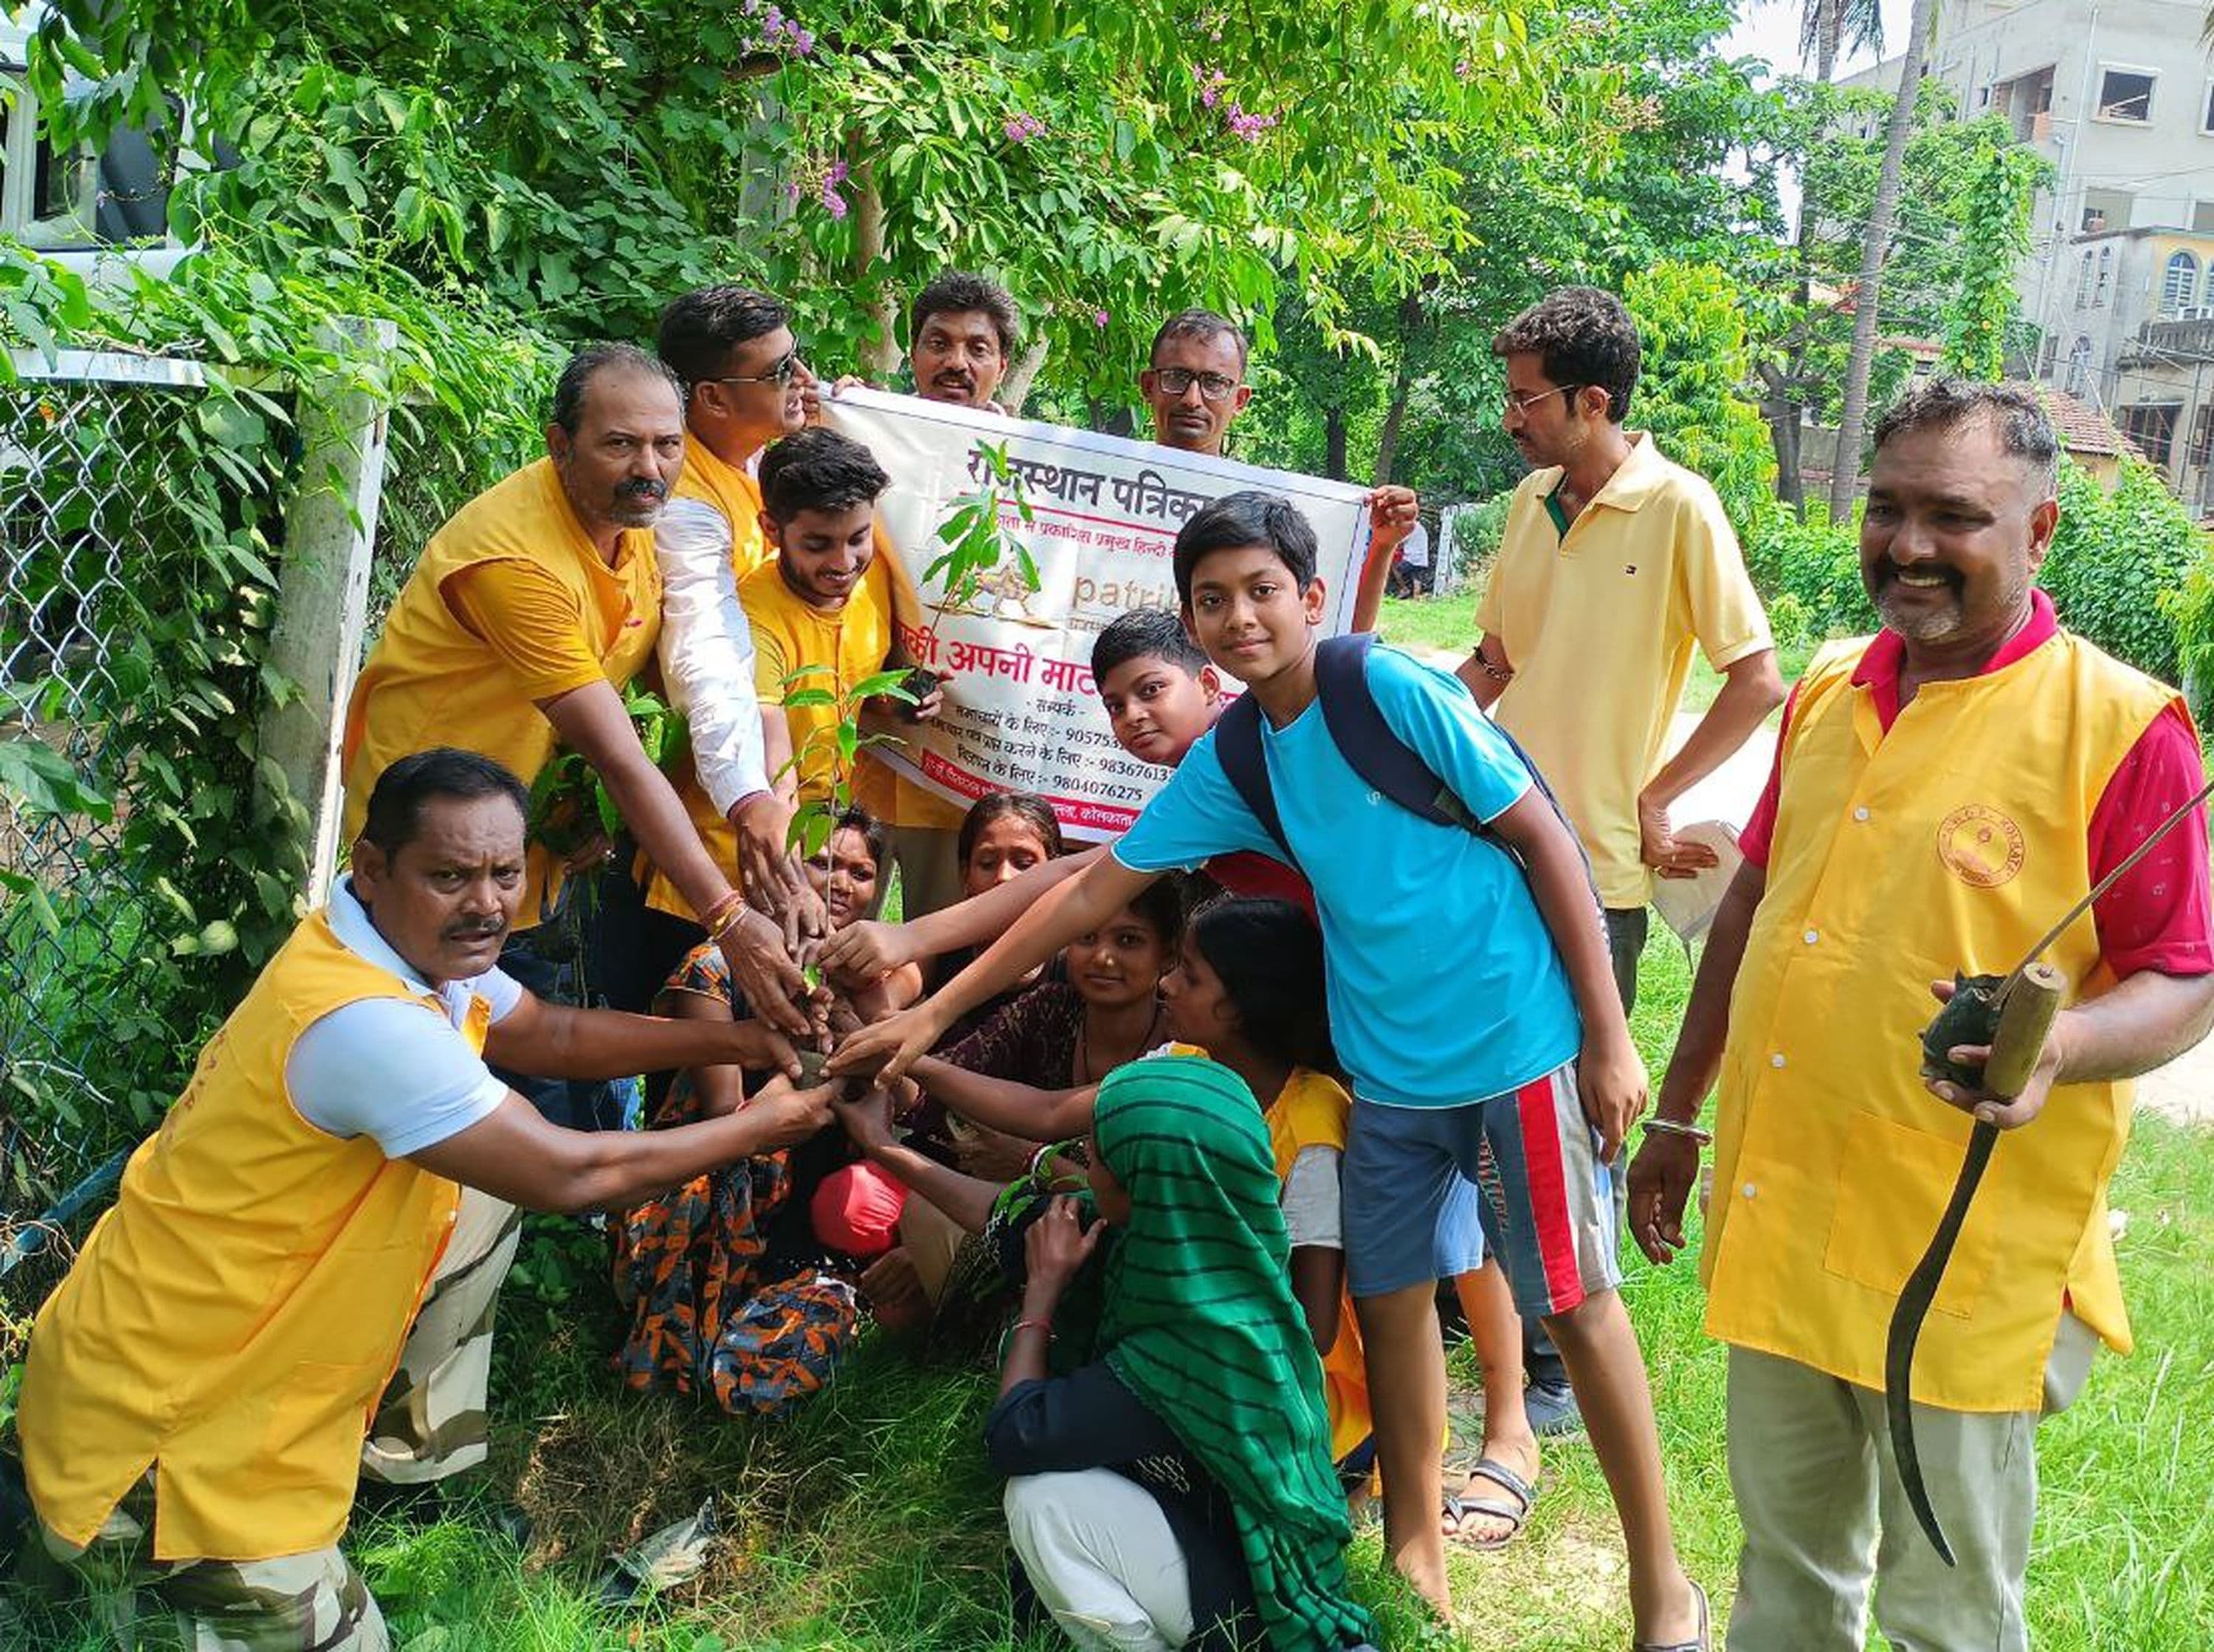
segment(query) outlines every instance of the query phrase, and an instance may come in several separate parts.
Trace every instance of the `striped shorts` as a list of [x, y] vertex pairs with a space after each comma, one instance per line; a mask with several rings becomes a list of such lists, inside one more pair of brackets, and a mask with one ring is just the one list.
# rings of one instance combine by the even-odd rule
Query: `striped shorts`
[[1378, 1295], [1460, 1274], [1480, 1265], [1488, 1249], [1503, 1265], [1519, 1314], [1528, 1319], [1566, 1312], [1593, 1293], [1618, 1286], [1616, 1210], [1608, 1172], [1599, 1158], [1599, 1137], [1583, 1116], [1572, 1061], [1507, 1094], [1456, 1106], [1428, 1108], [1388, 1106], [1355, 1097], [1342, 1167], [1342, 1191], [1349, 1286], [1355, 1297]]

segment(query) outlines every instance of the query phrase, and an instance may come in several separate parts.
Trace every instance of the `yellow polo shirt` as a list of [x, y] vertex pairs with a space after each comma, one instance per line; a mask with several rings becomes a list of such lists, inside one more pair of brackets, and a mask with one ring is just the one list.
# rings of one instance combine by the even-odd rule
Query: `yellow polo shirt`
[[1547, 505], [1564, 474], [1559, 466], [1532, 472], [1517, 489], [1476, 623], [1500, 639], [1515, 675], [1492, 708], [1494, 718], [1526, 748], [1581, 834], [1606, 907], [1639, 908], [1651, 898], [1652, 875], [1641, 859], [1636, 799], [1665, 761], [1695, 642], [1717, 671], [1774, 644], [1733, 530], [1713, 490], [1703, 479], [1661, 457], [1649, 436], [1633, 432], [1630, 454], [1562, 534]]
[[[1928, 983], [1954, 972], [2004, 973], [2090, 886], [2089, 826], [2112, 776], [2154, 720], [2179, 701], [2173, 692], [2063, 631], [1986, 675], [1923, 685], [1886, 731], [1868, 685], [1852, 682], [1865, 641], [1833, 645], [1809, 667], [1779, 756], [1782, 778], [1765, 884], [1733, 992], [1719, 1089], [1714, 1184], [1702, 1257], [1709, 1334], [1881, 1391], [1886, 1331], [1899, 1295], [1945, 1209], [1974, 1121], [1927, 1093], [1919, 1077], [1918, 1033], [1936, 1011]], [[2128, 1136], [2133, 1086], [2124, 1082], [2057, 1087], [2037, 1119], [2000, 1141], [1917, 1344], [1914, 1399], [1957, 1411], [2036, 1411], [2063, 1302], [2119, 1352], [2131, 1344], [2105, 1205], [2107, 1185]], [[2113, 985], [2089, 916], [2066, 930], [2046, 955], [2082, 1000]]]
[[[342, 747], [346, 841], [358, 834], [376, 780], [396, 759], [442, 745], [478, 752], [501, 763], [529, 785], [554, 753], [555, 732], [535, 704], [599, 680], [621, 688], [650, 661], [660, 624], [660, 582], [650, 529], [625, 531], [612, 566], [602, 557], [572, 510], [550, 460], [538, 460], [465, 505], [429, 540], [356, 682], [348, 704]], [[558, 866], [535, 845], [520, 927], [539, 922], [560, 881]]]

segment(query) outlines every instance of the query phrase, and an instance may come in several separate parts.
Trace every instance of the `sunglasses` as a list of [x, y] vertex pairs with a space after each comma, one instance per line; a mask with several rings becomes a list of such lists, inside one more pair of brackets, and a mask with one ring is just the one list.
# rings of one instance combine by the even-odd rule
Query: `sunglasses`
[[767, 373], [755, 375], [719, 375], [702, 381], [720, 384], [773, 384], [780, 387], [786, 387], [804, 365], [800, 361], [798, 351], [796, 347], [778, 360]]

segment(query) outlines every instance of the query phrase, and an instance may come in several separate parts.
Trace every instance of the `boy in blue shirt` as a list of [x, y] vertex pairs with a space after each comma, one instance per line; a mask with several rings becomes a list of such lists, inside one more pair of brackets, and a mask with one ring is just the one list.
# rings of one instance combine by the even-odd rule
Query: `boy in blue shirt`
[[[1396, 1566], [1441, 1610], [1450, 1605], [1438, 1519], [1446, 1381], [1434, 1301], [1434, 1282], [1479, 1266], [1487, 1227], [1524, 1314], [1543, 1316], [1563, 1352], [1624, 1529], [1638, 1649], [1695, 1649], [1708, 1644], [1706, 1601], [1676, 1560], [1642, 1358], [1618, 1290], [1612, 1199], [1604, 1167], [1646, 1103], [1646, 1076], [1619, 1006], [1604, 936], [1577, 843], [1514, 753], [1454, 680], [1385, 648], [1371, 651], [1368, 686], [1387, 722], [1488, 828], [1483, 835], [1421, 818], [1370, 789], [1334, 746], [1318, 704], [1314, 647], [1325, 606], [1312, 529], [1287, 500], [1242, 492], [1205, 507], [1178, 533], [1173, 565], [1186, 625], [1218, 669], [1245, 684], [1263, 713], [1263, 746], [1285, 836], [1313, 889], [1325, 942], [1332, 1031], [1356, 1097], [1342, 1172], [1349, 1279], [1366, 1345], [1385, 1502], [1385, 1541]], [[1040, 898], [986, 954], [932, 998], [848, 1039], [832, 1068], [896, 1076], [961, 1013], [1110, 917], [1161, 874], [1238, 850], [1283, 856], [1225, 774], [1209, 732], [1112, 850]], [[1501, 1171], [1504, 1209], [1492, 1207], [1474, 1182], [1479, 1151], [1488, 1141]]]

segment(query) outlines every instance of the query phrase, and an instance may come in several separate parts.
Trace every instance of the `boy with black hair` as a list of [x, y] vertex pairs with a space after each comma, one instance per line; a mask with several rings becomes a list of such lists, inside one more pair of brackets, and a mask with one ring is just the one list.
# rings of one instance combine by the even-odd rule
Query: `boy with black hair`
[[[836, 704], [788, 704], [799, 692], [818, 689], [841, 701], [856, 682], [906, 662], [896, 644], [890, 570], [877, 553], [875, 503], [890, 480], [863, 444], [830, 430], [810, 427], [772, 445], [761, 461], [760, 527], [776, 555], [739, 582], [739, 598], [755, 637], [757, 692], [764, 719], [779, 718], [797, 761], [774, 783], [785, 796], [811, 802], [829, 797], [838, 756], [831, 737], [841, 716]], [[881, 820], [892, 815], [898, 786], [892, 772], [865, 750], [855, 759], [851, 799]], [[910, 710], [918, 722], [936, 716], [942, 698], [935, 689]]]
[[[1454, 680], [1386, 648], [1368, 655], [1367, 685], [1389, 727], [1451, 789], [1485, 832], [1434, 822], [1379, 795], [1336, 747], [1317, 704], [1316, 637], [1325, 607], [1312, 529], [1288, 501], [1246, 492], [1217, 500], [1190, 519], [1177, 538], [1173, 569], [1187, 624], [1217, 668], [1243, 682], [1263, 714], [1263, 746], [1285, 836], [1315, 895], [1328, 955], [1332, 1030], [1356, 1094], [1344, 1169], [1349, 1274], [1367, 1350], [1386, 1499], [1386, 1543], [1399, 1570], [1440, 1608], [1450, 1606], [1438, 1509], [1446, 1381], [1433, 1297], [1435, 1280], [1478, 1266], [1488, 1228], [1524, 1311], [1544, 1316], [1568, 1359], [1625, 1533], [1638, 1648], [1704, 1647], [1706, 1601], [1675, 1556], [1648, 1392], [1635, 1334], [1617, 1289], [1613, 1208], [1604, 1166], [1646, 1102], [1644, 1071], [1615, 994], [1606, 948], [1576, 841], [1513, 750]], [[1095, 925], [1160, 875], [1236, 849], [1286, 857], [1226, 776], [1210, 735], [1201, 739], [1122, 842], [1034, 904], [979, 960], [935, 997], [847, 1040], [833, 1070], [896, 1076], [934, 1043], [945, 1020]], [[1501, 1170], [1503, 1216], [1476, 1188], [1476, 1161], [1487, 1143]]]

